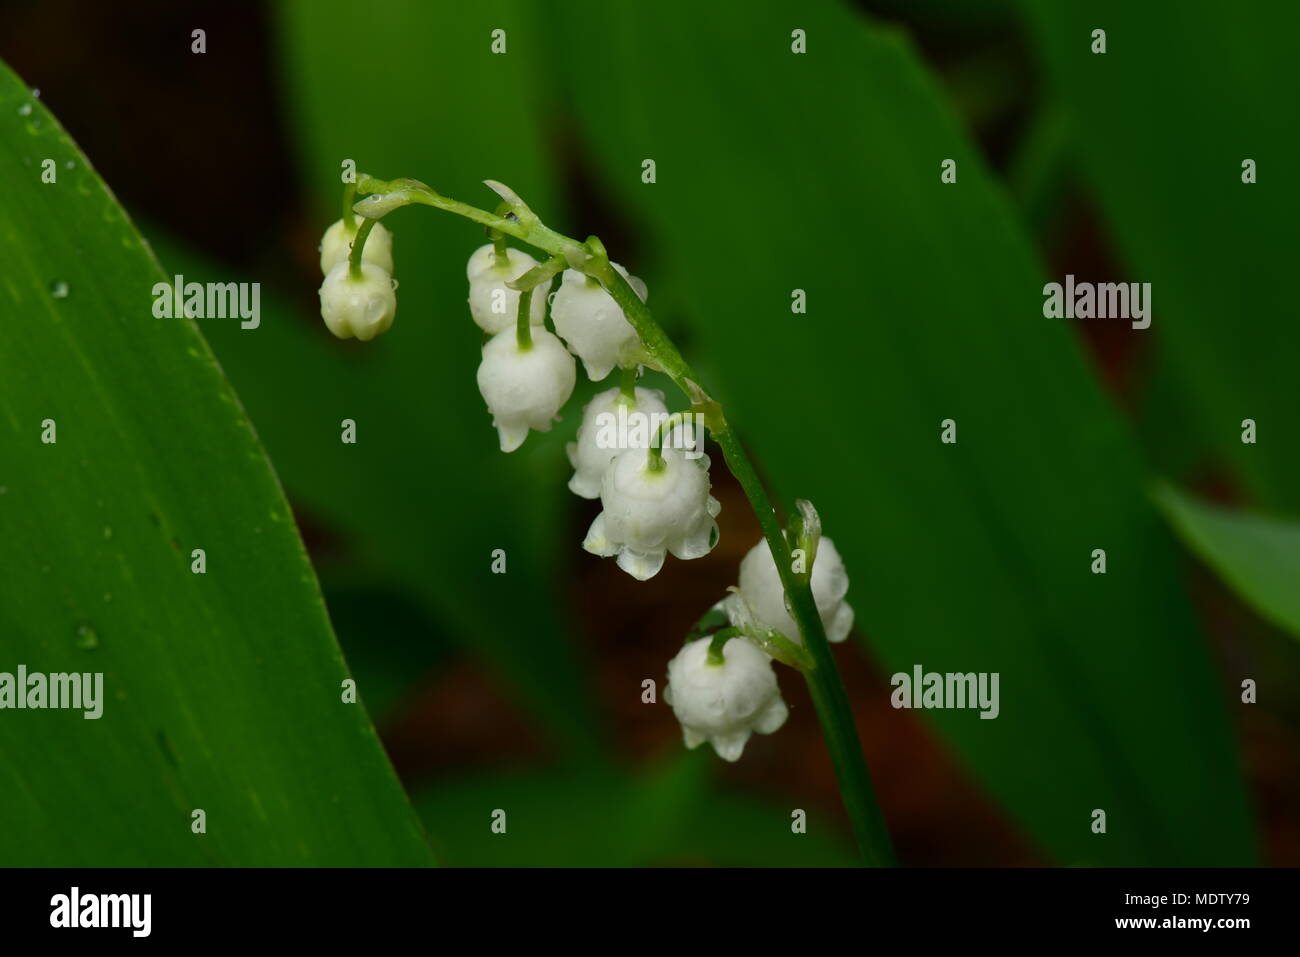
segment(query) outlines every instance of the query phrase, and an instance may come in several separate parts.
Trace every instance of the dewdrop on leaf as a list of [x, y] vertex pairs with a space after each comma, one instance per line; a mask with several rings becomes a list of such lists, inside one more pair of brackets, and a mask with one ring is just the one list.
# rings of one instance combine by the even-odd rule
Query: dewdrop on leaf
[[[508, 287], [506, 283], [518, 278], [538, 264], [536, 259], [527, 253], [513, 248], [507, 250], [508, 265], [499, 265], [494, 245], [490, 243], [479, 248], [471, 255], [467, 267], [467, 277], [469, 281], [469, 304], [472, 318], [486, 333], [494, 335], [517, 324], [519, 292]], [[530, 325], [543, 326], [546, 312], [546, 301], [553, 281], [549, 279], [534, 288], [529, 311]]]
[[560, 409], [571, 395], [576, 379], [575, 362], [558, 338], [543, 328], [532, 328], [530, 346], [520, 350], [516, 330], [512, 327], [497, 334], [483, 347], [482, 360], [477, 373], [478, 386], [499, 433], [501, 451], [512, 452], [524, 442], [529, 430], [549, 431]]
[[668, 664], [668, 682], [663, 695], [682, 727], [685, 746], [691, 750], [707, 740], [722, 759], [733, 762], [739, 759], [752, 732], [770, 734], [779, 729], [788, 718], [788, 709], [781, 696], [771, 660], [765, 653], [742, 638], [731, 638], [722, 648], [723, 662], [715, 663], [709, 660], [710, 638], [706, 637], [686, 644]]
[[566, 445], [568, 458], [575, 471], [568, 484], [570, 491], [588, 500], [600, 497], [603, 476], [616, 456], [628, 447], [648, 447], [655, 425], [667, 412], [662, 391], [636, 387], [635, 400], [623, 395], [619, 387], [594, 395], [585, 408], [576, 441]]
[[[614, 367], [631, 355], [639, 340], [636, 332], [617, 303], [597, 281], [576, 270], [570, 269], [564, 272], [560, 286], [555, 295], [551, 311], [556, 331], [582, 361], [589, 378], [593, 381], [603, 380]], [[648, 297], [645, 284], [617, 264], [610, 264], [627, 279], [643, 302]]]
[[[343, 220], [336, 221], [325, 231], [320, 247], [320, 266], [323, 275], [327, 275], [336, 265], [347, 260], [358, 228], [365, 221], [358, 217], [350, 228]], [[362, 251], [363, 262], [373, 264], [391, 274], [394, 269], [391, 232], [377, 221], [370, 231]]]
[[618, 566], [638, 580], [647, 580], [659, 572], [668, 551], [680, 559], [695, 559], [709, 553], [717, 542], [718, 530], [715, 518], [722, 507], [710, 494], [707, 455], [689, 458], [684, 450], [670, 447], [662, 450], [662, 469], [653, 472], [648, 468], [649, 449], [632, 448], [618, 454], [603, 475], [600, 495], [603, 508], [590, 527], [582, 546], [591, 553], [605, 557], [616, 556]]
[[353, 279], [349, 263], [345, 260], [332, 267], [319, 289], [322, 316], [327, 326], [334, 335], [343, 339], [354, 337], [363, 341], [371, 340], [391, 327], [395, 314], [396, 300], [392, 277], [387, 271], [371, 263], [363, 263], [360, 276]]
[[[721, 603], [733, 626], [743, 627], [750, 622], [781, 633], [793, 642], [803, 644], [797, 625], [785, 605], [785, 595], [771, 551], [765, 539], [752, 548], [741, 562], [738, 589]], [[854, 620], [853, 609], [844, 601], [849, 585], [848, 576], [842, 559], [831, 539], [822, 537], [812, 566], [811, 587], [815, 602], [829, 641], [840, 642], [846, 640]]]

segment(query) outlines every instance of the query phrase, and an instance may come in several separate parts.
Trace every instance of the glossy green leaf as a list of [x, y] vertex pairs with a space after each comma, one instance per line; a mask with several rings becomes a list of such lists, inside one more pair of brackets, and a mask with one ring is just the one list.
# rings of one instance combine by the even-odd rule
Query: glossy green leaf
[[[5, 587], [0, 609], [0, 672], [102, 674], [101, 717], [90, 721], [77, 710], [0, 710], [0, 863], [7, 865], [417, 865], [431, 862], [422, 833], [361, 705], [342, 701], [347, 669], [330, 630], [317, 583], [274, 473], [235, 396], [192, 320], [155, 317], [153, 290], [164, 274], [117, 203], [55, 120], [7, 68], [0, 66], [0, 178], [7, 184], [0, 222], [0, 547], [4, 552]], [[193, 573], [194, 549], [204, 550], [205, 574]], [[206, 833], [193, 833], [194, 810], [205, 812]]]
[[1300, 638], [1300, 522], [1222, 508], [1199, 501], [1163, 483], [1154, 492], [1155, 499], [1182, 540], [1252, 607], [1265, 618]]
[[[1162, 388], [1145, 426], [1165, 468], [1204, 469], [1220, 458], [1231, 464], [1260, 502], [1293, 509], [1300, 505], [1300, 421], [1292, 384], [1300, 367], [1300, 336], [1295, 335], [1291, 290], [1300, 207], [1300, 183], [1293, 173], [1300, 128], [1293, 41], [1300, 30], [1300, 5], [1251, 0], [1227, 6], [1207, 0], [1187, 0], [1172, 11], [1164, 5], [1106, 0], [1085, 4], [1022, 0], [1057, 107], [1072, 119], [1070, 154], [1081, 166], [1124, 264], [1123, 274], [1079, 279], [1151, 282], [1154, 316], [1149, 335], [1157, 346]], [[1092, 53], [1092, 31], [1106, 29], [1107, 52]], [[1257, 444], [1241, 442], [1245, 418], [1257, 423]], [[1256, 183], [1243, 183], [1243, 161], [1256, 163]]]
[[[1043, 272], [1005, 202], [907, 45], [837, 3], [799, 3], [784, 16], [732, 17], [708, 4], [590, 4], [564, 4], [554, 63], [566, 65], [585, 141], [595, 150], [602, 186], [628, 208], [654, 258], [640, 263], [611, 252], [651, 285], [651, 307], [679, 306], [684, 347], [785, 500], [811, 498], [848, 565], [860, 629], [887, 671], [995, 672], [1000, 675], [1000, 715], [984, 721], [972, 709], [925, 712], [978, 777], [1056, 861], [1160, 864], [1243, 863], [1254, 859], [1251, 825], [1224, 708], [1166, 534], [1143, 493], [1141, 464], [1131, 436], [1094, 381], [1067, 327], [1042, 317]], [[790, 27], [807, 31], [807, 54], [791, 53]], [[941, 162], [956, 159], [957, 184], [940, 183]], [[1107, 574], [1089, 572], [1097, 547], [1108, 552]], [[1093, 810], [1107, 811], [1106, 835], [1091, 833]], [[941, 443], [943, 420], [955, 420], [957, 444]], [[792, 312], [794, 289], [807, 292], [807, 314]], [[646, 158], [656, 161], [656, 182], [641, 179]]]

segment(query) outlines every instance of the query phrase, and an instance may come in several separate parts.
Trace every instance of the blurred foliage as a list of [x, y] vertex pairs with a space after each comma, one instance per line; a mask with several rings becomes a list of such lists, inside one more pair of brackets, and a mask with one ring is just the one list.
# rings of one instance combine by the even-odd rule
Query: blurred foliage
[[[1246, 802], [1222, 702], [1166, 536], [1141, 491], [1141, 462], [1132, 438], [1086, 367], [1067, 326], [1041, 319], [1043, 274], [1018, 225], [907, 45], [833, 4], [799, 4], [796, 21], [810, 36], [807, 56], [790, 56], [788, 33], [765, 18], [737, 18], [720, 9], [566, 4], [553, 26], [600, 181], [652, 232], [664, 259], [659, 278], [690, 304], [692, 345], [715, 361], [713, 389], [753, 445], [784, 500], [805, 496], [816, 502], [852, 573], [860, 627], [889, 670], [998, 671], [1004, 696], [1000, 718], [981, 722], [968, 710], [927, 713], [978, 776], [1055, 859], [1132, 863], [1244, 863], [1254, 858]], [[1110, 827], [1101, 848], [1088, 827], [1093, 808], [1106, 808]], [[940, 185], [940, 161], [957, 159], [958, 185]], [[1107, 575], [1089, 575], [1092, 548], [1109, 555]], [[808, 315], [790, 314], [791, 290], [807, 290]], [[940, 444], [940, 422], [957, 420], [958, 444]], [[641, 158], [657, 160], [658, 183], [640, 182]]]
[[1155, 490], [1156, 501], [1189, 548], [1216, 571], [1257, 613], [1295, 636], [1300, 638], [1300, 522], [1283, 520], [1214, 506], [1199, 501], [1166, 484], [1160, 484]]
[[[361, 706], [341, 702], [347, 670], [331, 634], [316, 580], [267, 457], [192, 320], [153, 318], [151, 291], [165, 276], [124, 213], [51, 114], [6, 67], [0, 64], [0, 178], [14, 185], [0, 211], [0, 301], [5, 317], [0, 362], [0, 539], [6, 551], [4, 601], [0, 603], [2, 671], [103, 673], [101, 717], [87, 721], [79, 710], [6, 712], [0, 725], [0, 860], [6, 866], [417, 865], [431, 862], [422, 833]], [[191, 549], [205, 550], [206, 574], [191, 573]], [[206, 813], [206, 834], [191, 833], [192, 810]], [[52, 162], [58, 180], [36, 185], [45, 160]], [[41, 441], [48, 418], [57, 441]]]
[[[700, 750], [655, 765], [635, 776], [600, 770], [569, 772], [511, 771], [442, 780], [418, 793], [414, 801], [432, 836], [439, 858], [452, 865], [545, 867], [560, 865], [614, 867], [669, 865], [775, 866], [852, 866], [855, 861], [841, 832], [824, 830], [815, 814], [803, 834], [792, 831], [792, 811], [712, 788], [707, 775], [716, 758]], [[492, 822], [499, 812], [504, 831], [493, 831]]]
[[[1295, 334], [1290, 284], [1294, 272], [1296, 223], [1300, 220], [1300, 183], [1292, 172], [1300, 130], [1300, 99], [1296, 95], [1294, 39], [1300, 32], [1300, 4], [1250, 0], [1227, 7], [1212, 0], [1187, 0], [1173, 14], [1166, 5], [1105, 0], [1084, 4], [1021, 0], [1049, 82], [1045, 97], [1070, 119], [1071, 147], [1127, 272], [1107, 279], [1152, 282], [1155, 314], [1150, 334], [1159, 347], [1157, 386], [1144, 432], [1151, 448], [1172, 475], [1228, 462], [1261, 505], [1300, 507], [1300, 435], [1293, 384], [1300, 363], [1300, 337]], [[1258, 422], [1259, 443], [1242, 444], [1240, 431], [1245, 417]], [[1242, 163], [1249, 157], [1259, 166], [1256, 184], [1242, 183]], [[1092, 30], [1106, 29], [1106, 54], [1091, 53]], [[1212, 450], [1213, 457], [1188, 457], [1188, 447]]]

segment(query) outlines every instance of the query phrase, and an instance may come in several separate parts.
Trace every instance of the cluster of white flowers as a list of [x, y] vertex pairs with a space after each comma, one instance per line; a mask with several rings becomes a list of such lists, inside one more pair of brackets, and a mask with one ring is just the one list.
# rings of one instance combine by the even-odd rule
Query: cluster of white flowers
[[[486, 335], [476, 379], [505, 453], [521, 447], [530, 430], [548, 432], [575, 388], [577, 356], [591, 381], [601, 381], [617, 367], [625, 371], [623, 385], [596, 394], [585, 407], [575, 441], [566, 446], [573, 472], [568, 488], [585, 499], [600, 499], [602, 508], [587, 532], [582, 547], [599, 556], [615, 557], [619, 567], [641, 581], [657, 575], [668, 553], [685, 560], [706, 556], [717, 542], [720, 505], [710, 493], [709, 458], [701, 453], [702, 431], [680, 416], [669, 416], [662, 392], [634, 385], [644, 354], [636, 329], [602, 284], [572, 267], [564, 271], [555, 294], [550, 295], [554, 272], [549, 265], [535, 274], [545, 277], [526, 294], [510, 285], [540, 266], [528, 253], [490, 242], [473, 252], [467, 266], [469, 314]], [[664, 696], [680, 722], [688, 749], [709, 741], [722, 759], [737, 761], [752, 733], [774, 733], [788, 718], [769, 652], [789, 663], [802, 653], [800, 633], [789, 609], [776, 563], [765, 539], [742, 559], [738, 586], [714, 608], [713, 616], [730, 624], [724, 631], [688, 642], [670, 662]], [[329, 330], [341, 338], [371, 339], [390, 328], [396, 308], [391, 232], [375, 221], [363, 248], [357, 273], [348, 261], [359, 224], [340, 220], [328, 228], [321, 243], [321, 311]], [[845, 601], [849, 583], [841, 557], [818, 523], [812, 538], [810, 589], [830, 642], [846, 639], [854, 614]], [[645, 284], [612, 262], [643, 302], [647, 296]], [[554, 332], [546, 324], [548, 301]], [[526, 301], [526, 322], [519, 321]]]
[[[485, 344], [476, 380], [500, 437], [500, 448], [508, 453], [520, 447], [530, 430], [549, 431], [576, 384], [575, 354], [593, 382], [606, 378], [615, 368], [638, 371], [639, 337], [619, 306], [600, 284], [577, 270], [565, 270], [550, 306], [555, 333], [544, 327], [550, 279], [534, 287], [528, 308], [528, 335], [519, 334], [520, 293], [507, 285], [538, 265], [530, 255], [513, 249], [499, 250], [489, 243], [474, 252], [467, 267], [471, 316], [490, 338]], [[701, 558], [716, 544], [719, 504], [709, 493], [708, 456], [686, 457], [681, 427], [667, 426], [668, 413], [660, 391], [636, 387], [611, 389], [597, 394], [585, 407], [577, 438], [567, 449], [574, 472], [568, 487], [582, 498], [600, 498], [602, 507], [582, 544], [593, 554], [616, 557], [618, 566], [642, 581], [659, 572], [669, 552], [681, 559]], [[621, 411], [625, 420], [639, 418], [640, 428], [614, 429], [603, 427]], [[612, 264], [644, 301], [646, 286], [617, 264]], [[645, 423], [666, 423], [659, 432]]]
[[339, 338], [352, 338], [367, 341], [386, 331], [392, 324], [396, 308], [395, 283], [393, 279], [392, 234], [378, 221], [373, 225], [363, 248], [359, 275], [351, 272], [349, 258], [360, 223], [340, 220], [327, 229], [322, 239], [320, 265], [324, 280], [319, 290], [322, 316], [330, 331]]
[[[738, 760], [751, 733], [772, 733], [783, 725], [789, 711], [780, 695], [770, 658], [764, 651], [740, 637], [731, 637], [711, 656], [712, 638], [703, 638], [687, 643], [669, 665], [665, 695], [682, 727], [686, 747], [693, 748], [708, 740], [719, 756], [728, 761]], [[734, 632], [759, 634], [774, 632], [798, 646], [803, 645], [799, 630], [786, 605], [785, 593], [767, 540], [760, 540], [741, 561], [739, 585], [714, 610], [724, 612]], [[844, 641], [852, 625], [854, 612], [844, 600], [849, 583], [842, 559], [830, 538], [820, 538], [810, 578], [813, 597], [830, 641]]]

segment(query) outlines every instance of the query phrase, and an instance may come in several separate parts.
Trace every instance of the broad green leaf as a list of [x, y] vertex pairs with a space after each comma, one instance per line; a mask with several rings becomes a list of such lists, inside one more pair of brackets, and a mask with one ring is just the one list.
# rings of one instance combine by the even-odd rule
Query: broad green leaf
[[[1300, 506], [1300, 432], [1293, 384], [1300, 364], [1300, 336], [1295, 335], [1291, 290], [1300, 207], [1300, 185], [1293, 173], [1300, 132], [1300, 101], [1296, 96], [1294, 38], [1300, 31], [1300, 5], [1251, 0], [1226, 6], [1207, 0], [1187, 0], [1172, 11], [1167, 5], [1106, 0], [1085, 4], [1022, 0], [1057, 107], [1072, 119], [1070, 152], [1082, 169], [1125, 264], [1123, 274], [1079, 279], [1151, 282], [1154, 314], [1151, 330], [1132, 334], [1150, 338], [1157, 347], [1162, 390], [1176, 389], [1176, 398], [1157, 393], [1145, 427], [1166, 469], [1212, 466], [1215, 458], [1229, 461], [1261, 503], [1293, 509]], [[1092, 31], [1106, 29], [1107, 52], [1092, 53]], [[1257, 423], [1258, 443], [1242, 443], [1244, 419]], [[1243, 160], [1257, 165], [1257, 182], [1242, 183]]]
[[1190, 549], [1215, 570], [1245, 601], [1265, 618], [1300, 638], [1300, 522], [1237, 511], [1203, 503], [1167, 484], [1160, 484], [1153, 495], [1175, 530]]
[[[556, 735], [574, 749], [593, 753], [601, 736], [557, 583], [578, 543], [559, 539], [569, 501], [560, 435], [532, 436], [521, 450], [504, 456], [474, 381], [482, 336], [467, 313], [464, 262], [485, 239], [482, 229], [446, 214], [415, 207], [391, 215], [399, 307], [393, 329], [371, 344], [331, 340], [318, 317], [276, 307], [260, 330], [214, 336], [214, 347], [244, 397], [292, 496], [333, 528], [386, 580], [411, 591], [452, 636], [492, 662]], [[381, 177], [412, 176], [454, 194], [492, 204], [482, 180], [496, 177], [542, 200], [555, 194], [533, 85], [538, 54], [513, 3], [446, 5], [385, 3], [362, 17], [353, 3], [287, 2], [280, 18], [288, 107], [302, 136], [301, 164], [321, 230], [338, 215], [343, 160]], [[340, 423], [347, 417], [357, 422], [357, 445], [340, 443]], [[508, 55], [491, 54], [491, 31], [507, 29]], [[491, 573], [495, 549], [506, 552], [507, 573]]]
[[[117, 203], [55, 120], [7, 68], [0, 66], [0, 175], [7, 193], [0, 211], [0, 546], [4, 552], [5, 598], [0, 604], [0, 672], [102, 673], [102, 716], [93, 721], [72, 710], [0, 710], [0, 862], [6, 865], [419, 865], [431, 861], [420, 828], [361, 706], [341, 700], [347, 671], [290, 512], [262, 447], [193, 321], [154, 317], [152, 290], [165, 276]], [[206, 813], [206, 833], [191, 832], [193, 810]], [[206, 573], [192, 572], [194, 549], [204, 550]], [[47, 158], [58, 180], [41, 181]]]
[[[792, 4], [787, 16], [735, 17], [709, 4], [591, 4], [565, 4], [554, 33], [602, 183], [650, 233], [639, 245], [657, 252], [653, 262], [622, 261], [649, 281], [653, 303], [682, 304], [686, 351], [754, 450], [783, 501], [811, 498], [848, 565], [860, 630], [888, 671], [998, 672], [1002, 711], [993, 721], [963, 709], [925, 712], [982, 782], [1056, 860], [1138, 864], [1246, 863], [1254, 858], [1251, 824], [1224, 708], [1167, 536], [1143, 493], [1142, 466], [1131, 436], [1101, 394], [1066, 326], [1041, 317], [1043, 272], [1007, 206], [907, 45], [832, 2]], [[789, 26], [807, 30], [808, 53], [792, 54]], [[958, 183], [941, 184], [940, 163], [956, 159]], [[940, 443], [941, 421], [956, 421], [957, 444]], [[1107, 574], [1089, 572], [1096, 548], [1107, 551]], [[1108, 814], [1104, 837], [1089, 829], [1097, 808]], [[791, 312], [795, 289], [807, 292], [807, 314]], [[646, 157], [657, 161], [656, 183], [640, 178]]]
[[415, 796], [416, 807], [434, 838], [439, 857], [454, 865], [536, 867], [561, 866], [614, 867], [653, 866], [852, 866], [845, 835], [821, 831], [815, 823], [803, 835], [792, 832], [789, 810], [732, 793], [712, 791], [706, 778], [713, 756], [695, 751], [635, 774], [607, 771], [540, 771], [524, 769], [437, 781]]

